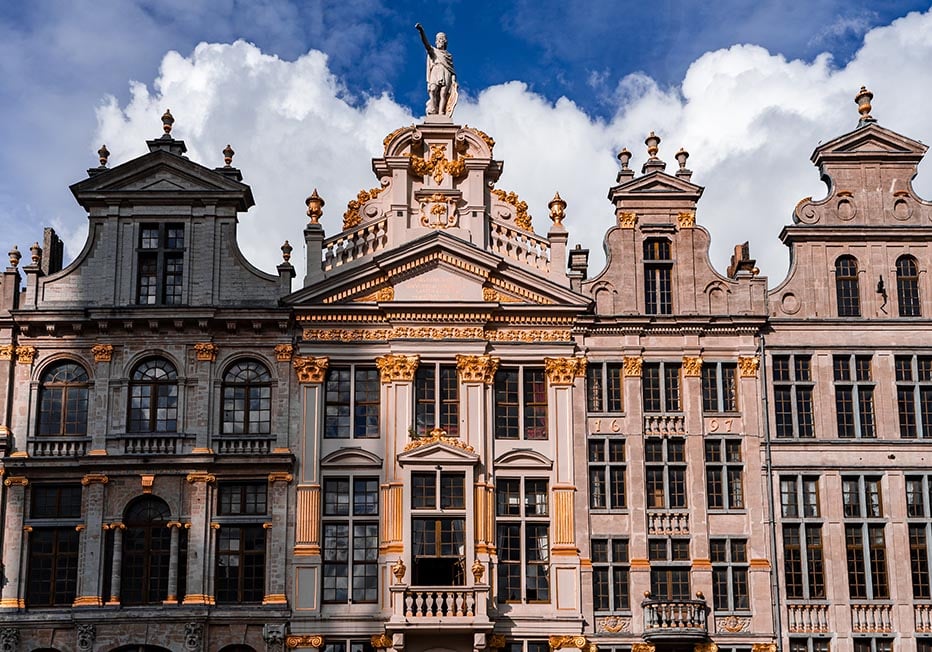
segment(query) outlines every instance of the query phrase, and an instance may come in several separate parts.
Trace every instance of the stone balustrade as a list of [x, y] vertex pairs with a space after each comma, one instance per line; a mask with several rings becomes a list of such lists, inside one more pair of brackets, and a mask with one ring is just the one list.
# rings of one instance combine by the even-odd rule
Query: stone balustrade
[[892, 616], [892, 605], [851, 605], [851, 611], [852, 631], [859, 633], [874, 633], [879, 632], [884, 633], [893, 631]]
[[914, 606], [914, 611], [915, 631], [918, 633], [932, 633], [932, 604], [918, 604]]
[[824, 604], [787, 604], [788, 631], [796, 633], [814, 633], [829, 632], [828, 615], [828, 606]]
[[131, 455], [170, 455], [184, 452], [182, 448], [183, 435], [175, 433], [147, 433], [145, 434], [127, 434], [119, 436], [122, 444], [122, 452]]
[[275, 439], [270, 436], [250, 436], [242, 435], [240, 436], [216, 436], [212, 438], [212, 447], [216, 453], [226, 455], [261, 455], [271, 453]]
[[35, 457], [76, 457], [85, 455], [91, 438], [83, 437], [65, 437], [39, 436], [28, 440], [28, 451], [30, 456]]
[[495, 220], [490, 220], [490, 250], [505, 258], [517, 261], [545, 273], [549, 273], [550, 267], [550, 244], [548, 240], [537, 235], [513, 228]]
[[356, 230], [344, 232], [325, 240], [323, 244], [323, 271], [329, 271], [349, 263], [355, 260], [369, 256], [386, 248], [388, 241], [388, 219], [383, 219], [359, 226]]
[[688, 512], [680, 512], [658, 511], [648, 510], [647, 514], [648, 522], [648, 533], [651, 535], [689, 535], [689, 516]]
[[650, 641], [669, 639], [689, 640], [693, 639], [700, 640], [706, 638], [708, 634], [708, 607], [703, 600], [660, 600], [648, 599], [641, 603], [644, 611], [644, 629], [643, 636], [645, 640]]
[[644, 416], [644, 432], [645, 436], [686, 436], [685, 418], [683, 414], [650, 414]]

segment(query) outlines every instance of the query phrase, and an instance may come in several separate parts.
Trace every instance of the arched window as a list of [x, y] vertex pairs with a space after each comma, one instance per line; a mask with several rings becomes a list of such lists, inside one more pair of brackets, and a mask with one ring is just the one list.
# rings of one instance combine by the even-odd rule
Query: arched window
[[897, 297], [899, 316], [904, 317], [916, 317], [921, 316], [921, 309], [919, 293], [919, 269], [916, 259], [908, 254], [898, 258], [896, 262]]
[[84, 436], [87, 431], [87, 413], [89, 380], [86, 370], [79, 364], [69, 361], [64, 361], [52, 366], [42, 375], [39, 393], [39, 413], [37, 435]]
[[225, 373], [222, 386], [223, 400], [222, 430], [223, 434], [270, 434], [271, 390], [271, 377], [267, 368], [257, 361], [245, 360], [233, 364]]
[[838, 315], [843, 317], [848, 316], [856, 317], [860, 316], [859, 284], [857, 260], [853, 256], [845, 255], [839, 257], [835, 263], [835, 275]]
[[652, 238], [644, 241], [644, 262], [645, 314], [672, 314], [672, 275], [673, 263], [670, 244], [669, 240], [658, 238]]
[[163, 358], [152, 358], [139, 364], [132, 373], [129, 389], [129, 407], [128, 428], [129, 432], [177, 432], [177, 409], [178, 397], [177, 374], [173, 365]]
[[166, 526], [170, 519], [170, 510], [167, 504], [159, 498], [147, 496], [133, 501], [127, 508], [124, 515], [124, 525], [121, 576], [121, 603], [125, 605], [154, 604], [162, 605], [168, 594], [171, 530]]

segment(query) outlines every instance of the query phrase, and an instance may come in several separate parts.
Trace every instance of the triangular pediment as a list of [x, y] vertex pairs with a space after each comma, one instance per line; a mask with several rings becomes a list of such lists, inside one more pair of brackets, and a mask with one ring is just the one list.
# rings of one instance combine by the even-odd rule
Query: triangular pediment
[[403, 452], [397, 456], [398, 463], [402, 465], [409, 464], [431, 464], [435, 465], [476, 464], [479, 459], [472, 446], [457, 438], [436, 434], [413, 440], [407, 444]]
[[818, 163], [823, 160], [830, 160], [834, 158], [866, 157], [877, 156], [887, 159], [891, 157], [918, 160], [929, 149], [924, 144], [873, 123], [871, 123], [825, 143], [816, 148], [812, 157], [813, 162]]
[[613, 199], [617, 194], [670, 194], [685, 195], [697, 198], [702, 194], [704, 188], [678, 177], [673, 176], [660, 171], [656, 171], [649, 174], [643, 175], [611, 188], [609, 192], [609, 198]]

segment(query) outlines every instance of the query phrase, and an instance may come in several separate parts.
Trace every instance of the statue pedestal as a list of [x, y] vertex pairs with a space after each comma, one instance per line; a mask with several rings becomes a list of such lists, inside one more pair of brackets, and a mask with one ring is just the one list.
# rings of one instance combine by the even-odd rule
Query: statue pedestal
[[434, 114], [425, 116], [424, 121], [425, 124], [453, 124], [452, 116], [443, 115], [439, 114]]

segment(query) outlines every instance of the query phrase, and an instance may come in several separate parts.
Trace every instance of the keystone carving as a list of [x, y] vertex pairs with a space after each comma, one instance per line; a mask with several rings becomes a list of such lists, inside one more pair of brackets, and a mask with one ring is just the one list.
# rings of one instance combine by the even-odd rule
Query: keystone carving
[[266, 624], [263, 628], [263, 639], [266, 644], [266, 652], [283, 652], [285, 641], [285, 624]]
[[200, 623], [186, 623], [184, 631], [184, 650], [187, 652], [201, 652], [203, 640], [203, 625]]

